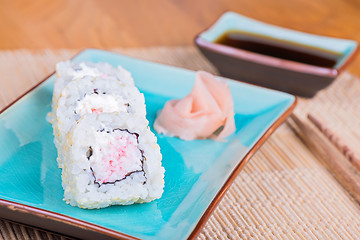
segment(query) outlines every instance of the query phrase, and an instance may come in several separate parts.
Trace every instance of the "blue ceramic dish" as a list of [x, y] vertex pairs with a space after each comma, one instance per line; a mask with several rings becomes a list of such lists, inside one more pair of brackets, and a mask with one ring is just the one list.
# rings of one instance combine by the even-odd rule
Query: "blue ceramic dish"
[[[52, 126], [46, 120], [46, 115], [51, 109], [51, 105], [54, 75], [52, 75], [10, 106], [0, 114], [0, 217], [54, 231], [67, 235], [87, 239], [134, 239], [138, 238], [151, 239], [183, 239], [195, 237], [231, 183], [247, 161], [267, 138], [291, 112], [295, 105], [296, 99], [293, 95], [228, 80], [234, 99], [235, 109], [236, 133], [229, 137], [226, 142], [217, 142], [210, 140], [183, 141], [177, 138], [157, 135], [163, 158], [163, 165], [166, 169], [164, 194], [161, 198], [150, 203], [127, 206], [114, 206], [97, 210], [86, 210], [67, 205], [63, 200], [63, 190], [61, 186], [61, 172], [56, 163], [57, 152], [53, 143]], [[105, 51], [89, 49], [82, 52], [72, 59], [77, 62], [84, 61], [107, 62], [114, 66], [121, 65], [131, 72], [135, 80], [136, 85], [145, 96], [147, 109], [147, 117], [152, 127], [157, 113], [169, 99], [180, 98], [186, 95], [192, 87], [196, 74], [191, 71], [132, 58]]]
[[[292, 93], [300, 96], [311, 97], [315, 95], [317, 91], [326, 87], [344, 70], [349, 62], [353, 59], [358, 48], [358, 43], [355, 41], [328, 37], [305, 33], [275, 26], [251, 19], [232, 12], [226, 12], [209, 28], [198, 35], [195, 39], [195, 43], [203, 54], [217, 67], [220, 73], [224, 76], [258, 85]], [[338, 57], [333, 67], [322, 67], [315, 64], [309, 64], [267, 55], [252, 51], [242, 49], [220, 44], [214, 42], [223, 34], [231, 31], [247, 33], [254, 36], [261, 36], [265, 41], [277, 44], [281, 47], [285, 48], [294, 47], [300, 52], [306, 52], [312, 49], [320, 51], [323, 53], [331, 53], [338, 56]]]

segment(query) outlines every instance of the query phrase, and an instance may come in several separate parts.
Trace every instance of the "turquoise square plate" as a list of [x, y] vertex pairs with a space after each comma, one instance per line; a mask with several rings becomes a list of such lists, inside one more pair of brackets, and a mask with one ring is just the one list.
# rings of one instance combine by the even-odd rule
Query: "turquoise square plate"
[[[157, 135], [163, 158], [163, 165], [165, 169], [165, 188], [162, 198], [150, 203], [127, 206], [114, 206], [97, 210], [86, 210], [67, 205], [63, 200], [63, 190], [61, 186], [61, 172], [56, 163], [57, 152], [53, 143], [52, 126], [46, 120], [46, 115], [51, 109], [54, 74], [41, 83], [0, 113], [0, 217], [80, 238], [91, 239], [178, 239], [195, 238], [225, 192], [247, 161], [270, 135], [291, 112], [296, 105], [296, 98], [289, 94], [228, 80], [234, 99], [235, 111], [236, 133], [227, 138], [227, 142], [219, 142], [208, 140], [183, 141], [176, 138]], [[195, 72], [178, 68], [141, 60], [101, 50], [87, 49], [74, 57], [73, 61], [107, 62], [114, 66], [121, 65], [131, 72], [137, 86], [145, 96], [147, 108], [147, 117], [151, 127], [157, 113], [169, 99], [180, 98], [189, 93], [194, 82]]]

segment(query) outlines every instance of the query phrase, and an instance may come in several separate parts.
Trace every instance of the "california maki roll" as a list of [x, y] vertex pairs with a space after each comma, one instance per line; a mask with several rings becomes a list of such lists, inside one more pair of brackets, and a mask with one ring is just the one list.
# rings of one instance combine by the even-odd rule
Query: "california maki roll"
[[60, 164], [63, 157], [61, 153], [64, 147], [63, 140], [71, 127], [72, 127], [81, 116], [92, 113], [98, 114], [116, 112], [124, 112], [130, 115], [139, 116], [145, 118], [146, 114], [145, 102], [143, 94], [134, 86], [125, 85], [119, 81], [113, 78], [87, 76], [83, 76], [82, 78], [73, 79], [72, 81], [68, 82], [61, 92], [59, 97], [53, 107], [53, 117], [54, 135], [57, 136], [55, 143], [58, 149], [59, 158], [58, 159]]
[[65, 154], [63, 165], [63, 172], [62, 176], [65, 200], [72, 205], [84, 208], [99, 208], [117, 204], [128, 205], [126, 204], [148, 202], [160, 197], [162, 195], [164, 184], [163, 180], [164, 170], [161, 166], [161, 158], [160, 149], [156, 141], [155, 135], [151, 132], [147, 126], [147, 122], [144, 118], [134, 117], [129, 118], [129, 115], [124, 113], [105, 113], [101, 114], [88, 114], [79, 119], [76, 125], [74, 125], [70, 131], [65, 143], [68, 148]]
[[62, 62], [57, 65], [57, 72], [54, 86], [52, 119], [55, 141], [58, 152], [58, 164], [62, 171], [62, 185], [64, 189], [64, 200], [71, 205], [83, 208], [100, 208], [112, 205], [125, 205], [136, 203], [148, 202], [161, 197], [164, 185], [164, 169], [161, 165], [161, 154], [155, 135], [151, 132], [146, 119], [146, 112], [144, 96], [136, 87], [130, 73], [121, 67], [115, 68], [105, 63], [80, 63]]

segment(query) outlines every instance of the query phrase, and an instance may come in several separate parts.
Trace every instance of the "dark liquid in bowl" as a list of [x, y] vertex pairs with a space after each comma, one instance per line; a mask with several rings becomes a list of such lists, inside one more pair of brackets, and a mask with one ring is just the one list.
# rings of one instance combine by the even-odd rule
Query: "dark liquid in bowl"
[[252, 34], [238, 31], [230, 31], [226, 32], [213, 42], [220, 44], [244, 50], [269, 56], [317, 66], [320, 67], [333, 68], [341, 56], [340, 54], [322, 49], [321, 49], [299, 44], [294, 42], [284, 41], [265, 36]]

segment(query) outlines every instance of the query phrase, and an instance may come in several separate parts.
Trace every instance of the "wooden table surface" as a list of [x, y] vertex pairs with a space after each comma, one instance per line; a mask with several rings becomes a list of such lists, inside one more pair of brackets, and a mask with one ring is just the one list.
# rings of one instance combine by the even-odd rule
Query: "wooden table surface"
[[[55, 48], [81, 48], [90, 47], [101, 48], [124, 47], [143, 47], [164, 45], [168, 46], [193, 44], [193, 37], [216, 20], [225, 10], [231, 10], [265, 22], [306, 32], [344, 38], [353, 39], [360, 41], [360, 1], [356, 0], [218, 0], [159, 0], [155, 1], [137, 0], [37, 0], [28, 1], [20, 0], [0, 0], [0, 49], [14, 49], [23, 48], [32, 49]], [[360, 75], [360, 57], [349, 67], [352, 72]]]

